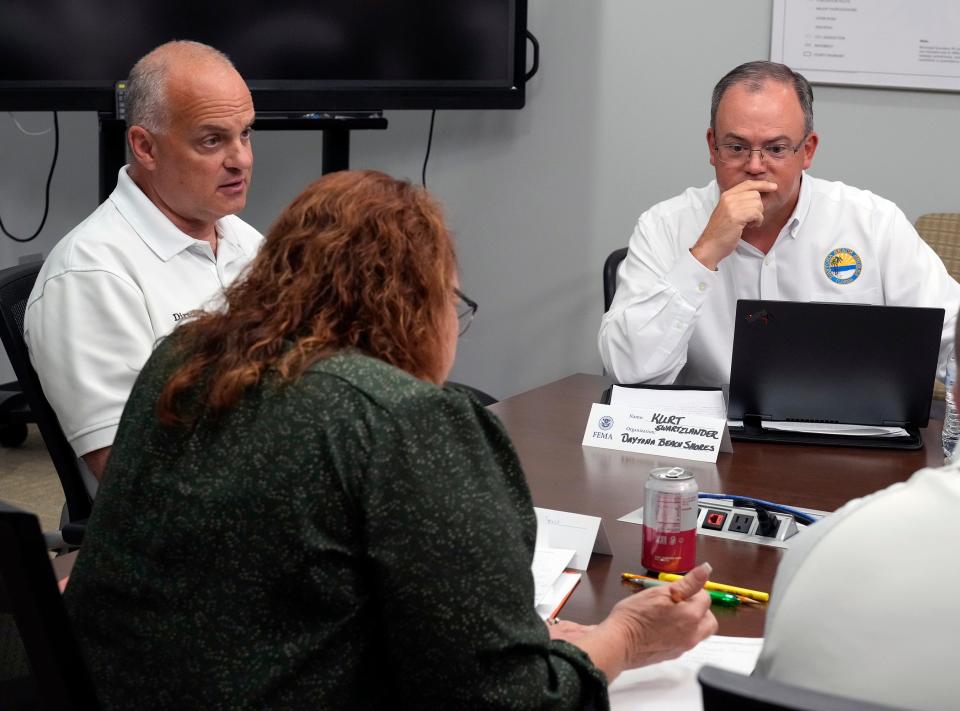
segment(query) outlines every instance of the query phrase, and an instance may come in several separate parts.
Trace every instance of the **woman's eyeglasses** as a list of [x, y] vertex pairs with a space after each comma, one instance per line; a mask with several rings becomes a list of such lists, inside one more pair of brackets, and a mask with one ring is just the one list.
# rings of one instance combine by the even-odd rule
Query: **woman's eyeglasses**
[[478, 308], [478, 304], [467, 296], [457, 288], [454, 288], [454, 294], [458, 297], [459, 301], [456, 308], [459, 327], [458, 332], [458, 336], [462, 336], [468, 329], [473, 320]]

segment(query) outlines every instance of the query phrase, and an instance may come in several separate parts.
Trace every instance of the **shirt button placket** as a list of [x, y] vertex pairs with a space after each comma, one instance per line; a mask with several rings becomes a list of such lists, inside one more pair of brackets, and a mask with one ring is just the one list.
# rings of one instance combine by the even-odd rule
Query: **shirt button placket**
[[760, 299], [776, 299], [780, 298], [776, 270], [776, 261], [772, 254], [767, 254], [764, 258], [761, 266], [760, 275]]

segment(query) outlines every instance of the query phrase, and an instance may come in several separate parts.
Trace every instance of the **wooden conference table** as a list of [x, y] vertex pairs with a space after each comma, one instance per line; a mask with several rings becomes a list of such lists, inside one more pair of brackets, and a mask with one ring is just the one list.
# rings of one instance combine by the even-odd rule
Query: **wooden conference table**
[[[593, 555], [588, 570], [560, 613], [560, 617], [583, 623], [599, 623], [618, 600], [637, 590], [620, 579], [621, 571], [641, 572], [641, 526], [616, 520], [643, 505], [644, 485], [651, 467], [679, 463], [695, 472], [701, 492], [737, 494], [805, 508], [833, 511], [848, 501], [907, 479], [916, 469], [944, 463], [939, 441], [940, 422], [933, 420], [923, 433], [924, 449], [916, 451], [876, 450], [862, 448], [733, 442], [734, 454], [719, 454], [717, 465], [648, 456], [580, 445], [591, 403], [597, 402], [610, 381], [599, 376], [573, 375], [490, 406], [503, 421], [518, 451], [536, 506], [602, 517], [614, 556]], [[713, 567], [712, 580], [769, 592], [783, 551], [772, 547], [702, 536], [698, 538], [698, 562], [709, 561]], [[721, 635], [762, 637], [766, 607], [715, 608]]]

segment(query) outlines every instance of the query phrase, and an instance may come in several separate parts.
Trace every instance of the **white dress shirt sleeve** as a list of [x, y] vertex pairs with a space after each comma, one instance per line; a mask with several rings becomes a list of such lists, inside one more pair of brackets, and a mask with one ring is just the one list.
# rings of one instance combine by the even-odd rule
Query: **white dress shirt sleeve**
[[75, 270], [55, 276], [45, 282], [39, 297], [28, 305], [25, 334], [33, 363], [47, 398], [58, 417], [65, 436], [79, 456], [112, 444], [124, 405], [140, 370], [152, 351], [155, 339], [150, 317], [141, 292], [133, 283], [115, 274], [101, 270]]
[[610, 309], [602, 319], [599, 335], [599, 348], [605, 368], [618, 382], [672, 384], [687, 361], [687, 348], [702, 306], [719, 276], [699, 262], [664, 223], [648, 212], [641, 216], [630, 240], [628, 254], [618, 270], [617, 291]]

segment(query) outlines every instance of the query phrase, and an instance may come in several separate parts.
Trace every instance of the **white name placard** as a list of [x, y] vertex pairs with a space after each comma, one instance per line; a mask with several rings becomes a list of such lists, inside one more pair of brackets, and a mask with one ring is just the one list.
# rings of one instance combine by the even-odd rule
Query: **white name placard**
[[569, 566], [578, 570], [586, 570], [592, 553], [611, 555], [611, 548], [600, 517], [534, 507], [538, 525], [537, 537], [538, 545], [572, 550], [576, 551]]
[[582, 445], [716, 463], [726, 423], [724, 418], [675, 414], [660, 410], [593, 404], [584, 433]]

